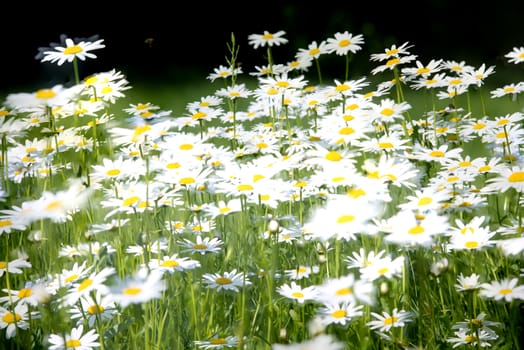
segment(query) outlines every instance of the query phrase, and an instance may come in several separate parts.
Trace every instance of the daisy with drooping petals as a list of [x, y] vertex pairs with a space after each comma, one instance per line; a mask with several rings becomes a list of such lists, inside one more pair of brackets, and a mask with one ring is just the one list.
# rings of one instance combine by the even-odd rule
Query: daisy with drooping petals
[[23, 272], [20, 268], [28, 268], [32, 267], [31, 263], [24, 258], [19, 258], [9, 261], [0, 261], [0, 276], [1, 278], [6, 271], [11, 274], [20, 274]]
[[144, 303], [153, 299], [157, 299], [161, 297], [163, 291], [167, 288], [164, 280], [162, 279], [163, 273], [157, 270], [153, 270], [149, 272], [145, 268], [140, 270], [132, 277], [122, 280], [115, 286], [111, 287], [111, 298], [118, 304], [123, 307], [125, 307], [131, 304]]
[[86, 278], [81, 281], [82, 282], [73, 283], [69, 290], [68, 294], [65, 297], [65, 303], [68, 305], [73, 305], [81, 298], [88, 295], [93, 291], [98, 291], [103, 294], [107, 294], [109, 290], [107, 286], [104, 285], [104, 283], [109, 276], [113, 275], [117, 271], [112, 267], [104, 267], [101, 271], [92, 273]]
[[293, 280], [290, 284], [285, 284], [277, 288], [277, 292], [283, 296], [292, 300], [296, 300], [300, 305], [310, 300], [315, 300], [318, 293], [316, 286], [302, 287], [295, 282]]
[[278, 46], [282, 44], [286, 44], [289, 40], [283, 37], [287, 33], [283, 30], [273, 33], [266, 31], [262, 34], [252, 34], [248, 36], [248, 40], [249, 44], [253, 46], [255, 50], [259, 47], [263, 47], [267, 46], [270, 47], [274, 45]]
[[515, 278], [512, 279], [506, 278], [500, 281], [493, 281], [490, 283], [482, 283], [480, 287], [482, 288], [478, 295], [485, 297], [493, 299], [497, 301], [499, 300], [503, 300], [509, 303], [513, 300], [516, 299], [524, 300], [524, 285], [517, 285], [519, 279]]
[[48, 349], [51, 350], [66, 350], [70, 349], [83, 350], [91, 350], [96, 347], [100, 347], [100, 343], [96, 341], [99, 336], [93, 328], [84, 334], [83, 333], [84, 329], [82, 324], [77, 327], [72, 329], [71, 333], [65, 335], [65, 337], [61, 335], [55, 334], [51, 334], [48, 340], [51, 345]]
[[479, 280], [480, 276], [474, 273], [473, 273], [469, 276], [464, 276], [461, 272], [457, 278], [457, 284], [455, 284], [455, 286], [456, 290], [460, 292], [464, 291], [473, 290], [480, 288], [480, 284]]
[[238, 340], [237, 336], [226, 336], [224, 337], [216, 336], [207, 340], [193, 341], [193, 343], [201, 349], [216, 349], [233, 348], [237, 348], [238, 344]]
[[500, 168], [497, 176], [489, 180], [486, 190], [491, 190], [498, 193], [505, 192], [512, 188], [521, 193], [524, 192], [524, 166], [514, 166], [512, 167], [506, 166]]
[[49, 61], [52, 63], [56, 62], [60, 67], [65, 61], [72, 62], [76, 58], [77, 58], [83, 61], [87, 58], [94, 58], [98, 57], [89, 51], [103, 48], [106, 46], [102, 43], [105, 39], [100, 39], [93, 42], [85, 41], [80, 41], [76, 44], [72, 39], [68, 38], [65, 41], [65, 47], [59, 46], [54, 47], [54, 51], [47, 51], [43, 52], [44, 57], [42, 58], [41, 62]]
[[198, 235], [194, 242], [190, 240], [186, 239], [179, 243], [182, 247], [184, 252], [199, 253], [203, 255], [207, 253], [217, 253], [221, 251], [223, 243], [223, 241], [216, 237], [213, 238], [207, 237], [202, 238], [202, 236]]
[[174, 254], [170, 256], [165, 256], [161, 259], [154, 259], [150, 260], [148, 264], [150, 269], [153, 271], [156, 270], [172, 273], [176, 271], [183, 271], [192, 269], [196, 268], [200, 266], [200, 262], [196, 260], [193, 260], [186, 257], [178, 257], [178, 254]]
[[504, 55], [508, 60], [509, 63], [512, 63], [516, 64], [524, 62], [524, 47], [514, 47], [511, 52], [508, 53]]
[[384, 312], [380, 314], [373, 312], [370, 314], [377, 320], [370, 321], [366, 323], [373, 330], [377, 329], [381, 332], [386, 332], [392, 329], [390, 328], [404, 327], [406, 322], [410, 322], [412, 314], [409, 311], [399, 310], [395, 308], [391, 314]]

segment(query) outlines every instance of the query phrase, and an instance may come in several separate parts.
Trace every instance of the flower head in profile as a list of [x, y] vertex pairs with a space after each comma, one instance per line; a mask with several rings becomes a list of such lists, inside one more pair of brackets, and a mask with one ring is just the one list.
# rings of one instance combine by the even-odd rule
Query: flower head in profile
[[83, 61], [87, 58], [94, 58], [98, 57], [89, 51], [103, 48], [106, 46], [102, 43], [104, 39], [99, 39], [95, 41], [91, 41], [77, 40], [77, 42], [70, 38], [65, 38], [64, 43], [56, 45], [49, 50], [43, 52], [41, 62], [49, 61], [52, 63], [56, 62], [59, 66], [66, 62], [72, 62], [76, 58], [77, 58]]
[[48, 349], [51, 350], [73, 349], [84, 350], [90, 350], [96, 347], [100, 347], [100, 343], [96, 341], [99, 336], [93, 328], [84, 334], [83, 333], [83, 325], [81, 325], [76, 328], [73, 328], [69, 334], [65, 334], [65, 336], [56, 334], [51, 334], [48, 340], [51, 345]]
[[153, 299], [157, 299], [161, 297], [163, 292], [166, 288], [165, 282], [162, 278], [164, 274], [158, 270], [152, 270], [149, 274], [146, 268], [140, 270], [133, 276], [120, 281], [118, 284], [111, 289], [112, 294], [111, 295], [113, 300], [122, 307], [126, 307], [130, 304], [142, 303], [147, 302]]
[[263, 34], [252, 34], [248, 36], [249, 45], [253, 45], [254, 49], [256, 49], [260, 46], [261, 47], [268, 46], [270, 47], [274, 45], [278, 46], [281, 44], [286, 44], [289, 40], [283, 37], [287, 33], [284, 31], [279, 31], [275, 33], [271, 33], [265, 30]]
[[391, 328], [402, 327], [404, 326], [406, 322], [411, 322], [411, 313], [407, 311], [402, 310], [394, 309], [392, 313], [384, 312], [380, 314], [373, 312], [370, 314], [376, 319], [368, 322], [367, 325], [372, 329], [384, 332], [391, 330]]
[[232, 290], [230, 291], [238, 292], [240, 288], [252, 284], [247, 278], [243, 272], [237, 272], [236, 268], [230, 272], [225, 272], [222, 274], [217, 273], [213, 274], [205, 273], [203, 277], [204, 282], [208, 288], [213, 288], [218, 290], [216, 291], [225, 290]]
[[198, 348], [203, 349], [215, 349], [232, 348], [236, 348], [238, 344], [238, 340], [237, 336], [227, 336], [223, 337], [215, 336], [207, 340], [194, 341], [194, 344], [198, 346]]
[[509, 63], [512, 63], [517, 64], [523, 62], [524, 62], [524, 46], [520, 47], [514, 47], [511, 52], [508, 53], [504, 55], [508, 60]]

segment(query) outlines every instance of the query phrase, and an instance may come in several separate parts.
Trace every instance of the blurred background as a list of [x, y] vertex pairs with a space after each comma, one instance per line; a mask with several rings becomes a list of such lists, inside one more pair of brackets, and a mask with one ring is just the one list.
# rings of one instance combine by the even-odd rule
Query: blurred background
[[[80, 77], [114, 68], [124, 73], [132, 85], [137, 82], [182, 84], [196, 79], [202, 80], [218, 66], [226, 63], [227, 47], [233, 32], [240, 47], [239, 59], [245, 73], [253, 71], [255, 65], [266, 65], [265, 50], [248, 45], [247, 35], [284, 30], [289, 44], [273, 48], [275, 63], [286, 63], [292, 60], [299, 48], [306, 48], [313, 40], [318, 43], [339, 32], [347, 31], [353, 34], [363, 34], [365, 43], [352, 64], [353, 74], [368, 74], [375, 63], [369, 62], [369, 54], [381, 52], [392, 44], [399, 45], [407, 41], [414, 46], [410, 51], [425, 63], [432, 59], [458, 60], [476, 66], [484, 63], [497, 66], [497, 72], [503, 71], [507, 63], [503, 56], [514, 47], [524, 45], [524, 1], [499, 0], [483, 6], [477, 1], [428, 0], [411, 3], [399, 1], [322, 1], [307, 5], [302, 1], [266, 1], [225, 2], [215, 1], [207, 3], [194, 1], [175, 2], [142, 1], [119, 4], [108, 2], [70, 2], [62, 4], [55, 2], [11, 2], [9, 12], [3, 12], [0, 87], [1, 93], [39, 89], [57, 83], [64, 83], [72, 79], [72, 66], [67, 63], [60, 67], [48, 62], [42, 63], [35, 59], [39, 47], [49, 46], [50, 42], [59, 42], [61, 33], [71, 37], [88, 37], [98, 34], [104, 41], [106, 48], [93, 51], [99, 58], [80, 63]], [[329, 73], [331, 64], [321, 59], [322, 69]], [[343, 68], [343, 61], [337, 61], [340, 67], [336, 73], [340, 78]], [[501, 72], [498, 79], [505, 79]]]

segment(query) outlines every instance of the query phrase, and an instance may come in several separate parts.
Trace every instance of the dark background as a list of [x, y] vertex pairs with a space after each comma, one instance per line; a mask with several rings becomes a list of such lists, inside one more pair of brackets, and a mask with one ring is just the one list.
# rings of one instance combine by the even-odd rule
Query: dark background
[[[51, 84], [68, 82], [71, 78], [71, 64], [66, 63], [61, 67], [48, 62], [42, 63], [34, 59], [39, 47], [49, 46], [50, 42], [58, 42], [61, 34], [71, 37], [87, 37], [98, 34], [107, 47], [94, 52], [99, 58], [80, 63], [81, 78], [93, 73], [115, 69], [123, 72], [131, 82], [141, 79], [183, 82], [188, 79], [202, 79], [220, 65], [226, 64], [227, 45], [233, 32], [240, 46], [239, 58], [245, 74], [254, 70], [255, 65], [266, 65], [265, 48], [254, 49], [247, 41], [248, 34], [262, 34], [265, 29], [271, 32], [285, 30], [289, 44], [273, 48], [276, 63], [286, 63], [292, 60], [299, 48], [306, 48], [313, 40], [318, 43], [339, 32], [347, 31], [354, 34], [363, 34], [365, 42], [362, 50], [355, 55], [355, 73], [360, 67], [364, 75], [378, 64], [369, 62], [369, 54], [381, 52], [392, 44], [399, 45], [407, 41], [415, 46], [409, 51], [425, 63], [434, 58], [452, 59], [478, 66], [483, 63], [500, 67], [508, 66], [503, 56], [515, 46], [524, 46], [524, 1], [501, 0], [484, 4], [471, 1], [434, 0], [413, 2], [391, 1], [317, 1], [308, 5], [304, 2], [283, 1], [207, 2], [161, 2], [143, 1], [122, 3], [85, 1], [60, 4], [42, 1], [32, 4], [20, 1], [10, 4], [8, 11], [3, 11], [1, 25], [2, 51], [0, 55], [0, 92], [47, 87]], [[321, 58], [322, 69], [329, 74], [331, 63]], [[343, 66], [343, 61], [338, 61], [337, 65]]]

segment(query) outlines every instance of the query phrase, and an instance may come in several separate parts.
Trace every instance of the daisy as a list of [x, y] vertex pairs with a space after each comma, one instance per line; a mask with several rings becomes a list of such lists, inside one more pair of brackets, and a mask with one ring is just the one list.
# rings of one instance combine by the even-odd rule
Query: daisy
[[363, 34], [354, 35], [346, 31], [342, 33], [340, 32], [335, 33], [333, 37], [328, 38], [326, 41], [325, 50], [329, 53], [333, 53], [333, 52], [337, 55], [342, 56], [347, 54], [350, 52], [354, 54], [362, 48], [360, 45], [364, 43]]
[[404, 210], [417, 211], [421, 212], [435, 210], [441, 207], [443, 203], [449, 200], [449, 196], [443, 191], [439, 191], [433, 187], [427, 187], [420, 189], [414, 191], [416, 192], [412, 195], [409, 195], [404, 198], [407, 202], [399, 204], [399, 208]]
[[479, 250], [486, 246], [488, 247], [496, 243], [490, 239], [498, 232], [492, 231], [488, 228], [477, 228], [474, 232], [456, 233], [451, 235], [450, 241], [447, 246], [450, 250]]
[[286, 344], [288, 345], [280, 344], [272, 344], [271, 349], [274, 350], [306, 350], [311, 349], [334, 350], [341, 350], [345, 347], [344, 343], [338, 341], [333, 335], [324, 334], [320, 334], [311, 339], [307, 340], [300, 343]]
[[322, 307], [318, 309], [318, 313], [322, 319], [322, 321], [325, 325], [334, 324], [339, 324], [343, 326], [352, 321], [354, 317], [362, 316], [363, 312], [362, 311], [363, 305], [356, 305], [350, 302], [342, 302], [340, 303], [327, 303]]
[[7, 296], [0, 297], [0, 303], [7, 303], [5, 302], [24, 304], [24, 303], [33, 306], [37, 306], [39, 302], [39, 297], [37, 293], [36, 294], [32, 285], [32, 282], [27, 282], [25, 287], [19, 290], [11, 289], [2, 289], [3, 292], [7, 293]]
[[207, 273], [203, 275], [203, 281], [206, 285], [206, 287], [215, 289], [218, 291], [224, 290], [228, 290], [238, 292], [240, 288], [245, 287], [251, 284], [251, 281], [247, 278], [243, 272], [238, 272], [235, 268], [232, 271], [221, 274], [218, 273], [212, 274]]
[[210, 74], [206, 77], [212, 82], [219, 78], [223, 78], [224, 79], [229, 77], [238, 75], [242, 73], [242, 71], [241, 67], [227, 67], [223, 65], [218, 66], [220, 67], [214, 68], [213, 73]]
[[498, 338], [498, 336], [489, 333], [484, 330], [480, 330], [474, 333], [469, 329], [462, 329], [454, 332], [454, 337], [447, 338], [447, 342], [454, 344], [453, 347], [454, 348], [464, 345], [471, 347], [490, 347], [492, 344], [488, 341], [494, 340]]
[[520, 237], [496, 240], [496, 244], [497, 246], [505, 256], [513, 255], [517, 255], [523, 252], [524, 250], [524, 236]]
[[112, 267], [104, 267], [101, 271], [92, 273], [86, 278], [85, 278], [80, 282], [73, 283], [69, 288], [68, 293], [65, 297], [65, 303], [68, 305], [73, 305], [81, 298], [88, 295], [93, 291], [98, 291], [105, 295], [110, 291], [104, 283], [109, 276], [113, 275], [117, 271]]
[[41, 61], [42, 62], [50, 61], [52, 63], [56, 62], [60, 67], [65, 61], [70, 62], [77, 58], [83, 61], [87, 58], [94, 58], [98, 57], [89, 51], [103, 48], [106, 46], [102, 43], [105, 39], [100, 39], [93, 42], [87, 41], [80, 41], [76, 44], [72, 39], [68, 38], [65, 41], [65, 47], [61, 46], [55, 46], [53, 51], [44, 51]]
[[514, 99], [515, 99], [518, 94], [524, 91], [524, 84], [518, 83], [519, 84], [512, 83], [510, 84], [505, 85], [501, 88], [497, 88], [491, 91], [490, 90], [491, 98], [498, 98], [509, 95]]
[[319, 267], [317, 266], [312, 266], [312, 267], [301, 265], [294, 269], [285, 270], [285, 274], [289, 279], [294, 280], [298, 280], [306, 278], [309, 278], [312, 273], [318, 273], [319, 271]]
[[6, 339], [10, 339], [16, 335], [17, 328], [25, 330], [29, 328], [28, 303], [18, 303], [12, 311], [0, 306], [0, 329], [6, 329]]
[[150, 260], [148, 264], [150, 269], [153, 271], [155, 270], [159, 270], [163, 272], [168, 272], [173, 273], [176, 271], [183, 271], [192, 269], [200, 267], [200, 262], [196, 260], [193, 260], [186, 257], [178, 257], [178, 254], [174, 254], [170, 256], [165, 256], [161, 259], [154, 259]]
[[247, 98], [249, 97], [251, 93], [244, 83], [240, 84], [236, 84], [232, 86], [229, 86], [225, 88], [222, 88], [216, 91], [216, 96], [221, 97], [227, 98], [231, 100], [237, 99], [240, 98]]
[[384, 53], [375, 54], [371, 54], [370, 59], [373, 61], [381, 61], [390, 60], [391, 58], [398, 57], [402, 55], [408, 55], [410, 54], [408, 50], [409, 49], [413, 47], [413, 45], [409, 45], [409, 42], [404, 42], [402, 45], [398, 46], [394, 44], [390, 47], [384, 49]]
[[208, 237], [201, 238], [203, 236], [197, 235], [194, 242], [190, 240], [185, 239], [178, 244], [183, 247], [183, 252], [199, 253], [203, 255], [207, 253], [217, 253], [221, 251], [223, 243], [223, 241], [216, 237], [212, 238]]
[[433, 244], [434, 240], [434, 236], [440, 235], [447, 231], [449, 227], [449, 223], [446, 216], [440, 215], [434, 211], [431, 211], [421, 216], [408, 211], [400, 211], [388, 220], [391, 227], [391, 232], [385, 238], [386, 241], [398, 244], [405, 245], [409, 247], [414, 245], [429, 246]]
[[472, 273], [472, 274], [468, 276], [464, 276], [462, 272], [458, 275], [457, 280], [457, 284], [455, 284], [455, 288], [458, 292], [462, 292], [470, 290], [474, 290], [480, 288], [480, 284], [479, 280], [480, 276], [475, 273]]
[[283, 37], [287, 33], [283, 30], [273, 33], [266, 31], [262, 34], [250, 34], [248, 37], [248, 43], [256, 49], [260, 46], [261, 47], [267, 46], [270, 47], [274, 45], [278, 46], [282, 44], [286, 44], [289, 40]]
[[503, 56], [507, 58], [508, 58], [508, 62], [511, 63], [517, 64], [523, 62], [524, 62], [524, 47], [514, 47], [511, 52], [508, 53]]
[[323, 41], [318, 44], [315, 40], [308, 45], [307, 49], [299, 48], [298, 52], [296, 53], [295, 58], [300, 61], [305, 61], [313, 59], [318, 59], [321, 55], [329, 53], [328, 51], [327, 42]]
[[207, 340], [193, 341], [194, 344], [200, 348], [208, 350], [211, 349], [236, 348], [237, 348], [238, 344], [238, 338], [235, 336], [227, 336], [223, 337], [217, 336]]
[[324, 206], [316, 208], [310, 218], [307, 224], [309, 228], [319, 240], [326, 241], [332, 238], [347, 240], [351, 240], [356, 239], [356, 234], [364, 231], [371, 218], [375, 217], [377, 212], [380, 212], [378, 204], [366, 202], [364, 206], [363, 200], [353, 199], [349, 196], [339, 195], [340, 196], [330, 198]]
[[467, 330], [476, 332], [477, 330], [484, 331], [489, 334], [490, 334], [496, 339], [497, 337], [496, 332], [490, 328], [494, 326], [499, 327], [502, 323], [490, 321], [485, 319], [486, 315], [484, 312], [482, 312], [472, 319], [467, 319], [464, 321], [455, 323], [452, 327], [452, 329]]
[[318, 293], [315, 285], [303, 288], [294, 281], [289, 284], [285, 284], [277, 288], [277, 292], [281, 295], [287, 298], [292, 300], [296, 300], [299, 304], [303, 304], [307, 301], [316, 299]]
[[492, 191], [500, 193], [508, 191], [510, 189], [515, 189], [516, 191], [521, 193], [524, 192], [524, 166], [518, 166], [516, 165], [511, 167], [509, 166], [501, 167], [496, 177], [492, 178], [488, 180], [488, 184], [486, 190]]
[[66, 334], [65, 337], [63, 335], [53, 334], [50, 335], [48, 341], [52, 345], [47, 349], [52, 350], [65, 350], [72, 349], [81, 350], [91, 350], [96, 347], [100, 347], [100, 343], [96, 341], [99, 337], [94, 328], [83, 334], [84, 329], [82, 324], [77, 327], [78, 328], [73, 328], [70, 333]]
[[401, 65], [411, 62], [416, 59], [416, 55], [409, 55], [411, 56], [396, 57], [389, 60], [384, 64], [376, 67], [372, 69], [371, 74], [374, 75], [387, 70], [392, 70]]
[[442, 69], [441, 64], [444, 61], [441, 59], [437, 60], [433, 59], [429, 63], [425, 64], [417, 60], [415, 63], [417, 67], [407, 67], [401, 69], [401, 73], [406, 76], [406, 80], [410, 80], [414, 78], [418, 78], [422, 77], [425, 78], [438, 72]]
[[391, 330], [391, 328], [404, 327], [406, 322], [411, 322], [412, 313], [407, 311], [401, 310], [399, 311], [396, 307], [391, 314], [384, 312], [380, 314], [373, 312], [370, 314], [377, 320], [370, 321], [366, 323], [373, 330], [377, 330], [381, 332], [386, 332]]
[[490, 283], [483, 283], [479, 286], [482, 288], [479, 293], [479, 295], [496, 300], [503, 300], [509, 303], [513, 300], [516, 299], [524, 300], [524, 285], [517, 285], [519, 279], [515, 278], [512, 279], [506, 278], [500, 281], [493, 281]]
[[154, 299], [158, 299], [162, 297], [162, 292], [167, 288], [165, 282], [162, 278], [163, 274], [161, 271], [155, 270], [148, 272], [145, 268], [140, 270], [133, 276], [119, 281], [116, 285], [111, 287], [110, 294], [113, 301], [123, 307], [126, 307], [131, 304], [144, 303]]
[[97, 321], [98, 320], [104, 322], [108, 321], [118, 314], [115, 303], [114, 302], [109, 295], [104, 296], [97, 290], [95, 294], [91, 294], [80, 299], [80, 306], [78, 303], [69, 311], [71, 314], [71, 319], [77, 319], [77, 327], [84, 323], [86, 317], [87, 318], [88, 326], [92, 329]]
[[80, 266], [78, 262], [75, 262], [71, 269], [63, 269], [61, 273], [57, 274], [54, 280], [53, 284], [59, 287], [69, 286], [74, 282], [85, 277], [94, 266], [86, 266], [88, 261], [84, 261]]
[[381, 277], [388, 279], [401, 276], [404, 266], [404, 256], [400, 256], [394, 259], [388, 256], [381, 258], [376, 258], [373, 263], [366, 266], [360, 269], [361, 277], [363, 280], [373, 281]]
[[11, 274], [22, 274], [23, 272], [22, 268], [31, 268], [32, 266], [30, 262], [25, 258], [19, 258], [9, 261], [0, 261], [0, 276], [1, 278], [6, 271]]
[[448, 144], [444, 144], [436, 148], [427, 148], [419, 145], [415, 146], [411, 156], [418, 160], [427, 161], [434, 161], [443, 164], [449, 163], [452, 159], [459, 159], [463, 150], [459, 147], [455, 148], [450, 148]]

